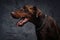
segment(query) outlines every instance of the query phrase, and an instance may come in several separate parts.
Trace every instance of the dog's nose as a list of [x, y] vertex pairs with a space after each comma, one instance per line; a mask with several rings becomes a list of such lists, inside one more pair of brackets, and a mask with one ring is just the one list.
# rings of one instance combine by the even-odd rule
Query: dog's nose
[[16, 13], [15, 12], [11, 12], [11, 16], [16, 19], [20, 18], [16, 15]]
[[13, 12], [11, 12], [12, 17], [15, 13]]
[[14, 14], [14, 12], [11, 12], [11, 14]]
[[11, 15], [13, 18], [15, 14], [13, 13], [15, 12], [11, 12]]

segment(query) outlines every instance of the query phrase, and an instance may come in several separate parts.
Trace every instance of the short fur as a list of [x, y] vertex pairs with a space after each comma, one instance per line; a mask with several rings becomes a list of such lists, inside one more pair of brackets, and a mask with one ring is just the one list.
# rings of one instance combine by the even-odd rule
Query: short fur
[[[58, 27], [55, 20], [50, 16], [43, 14], [41, 10], [38, 8], [34, 6], [30, 5], [26, 5], [22, 7], [22, 8], [15, 11], [14, 10], [14, 14], [11, 13], [11, 15], [15, 18], [24, 18], [22, 17], [30, 19], [26, 22], [28, 22], [29, 21], [33, 23], [36, 27], [35, 26], [36, 31], [35, 29], [37, 37], [38, 40], [59, 40], [59, 32]], [[24, 25], [26, 23], [25, 21]], [[18, 20], [18, 22], [19, 22], [19, 21]], [[18, 23], [17, 22], [17, 24], [18, 24]]]

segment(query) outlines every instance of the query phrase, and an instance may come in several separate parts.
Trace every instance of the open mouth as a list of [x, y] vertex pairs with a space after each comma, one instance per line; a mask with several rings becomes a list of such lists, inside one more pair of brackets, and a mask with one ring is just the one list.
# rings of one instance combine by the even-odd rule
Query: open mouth
[[17, 26], [21, 26], [26, 23], [29, 19], [24, 17], [22, 17], [20, 21], [17, 22]]

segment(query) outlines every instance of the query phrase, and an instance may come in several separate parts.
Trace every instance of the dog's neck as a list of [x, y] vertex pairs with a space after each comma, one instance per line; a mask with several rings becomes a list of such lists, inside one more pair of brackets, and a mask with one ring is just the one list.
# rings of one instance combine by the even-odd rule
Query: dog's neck
[[40, 15], [37, 17], [35, 15], [31, 21], [36, 27], [37, 28], [38, 28], [42, 25], [43, 19], [44, 21], [45, 15], [44, 14]]

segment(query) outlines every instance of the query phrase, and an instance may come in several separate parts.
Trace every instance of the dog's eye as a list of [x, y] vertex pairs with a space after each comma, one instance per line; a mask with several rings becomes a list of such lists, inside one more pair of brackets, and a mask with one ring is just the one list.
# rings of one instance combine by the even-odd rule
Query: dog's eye
[[32, 10], [34, 8], [29, 8]]

